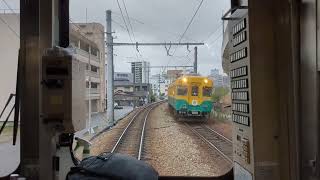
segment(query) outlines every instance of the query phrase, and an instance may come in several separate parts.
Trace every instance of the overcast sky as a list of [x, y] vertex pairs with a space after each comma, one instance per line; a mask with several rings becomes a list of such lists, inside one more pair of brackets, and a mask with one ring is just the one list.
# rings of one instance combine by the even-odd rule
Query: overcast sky
[[[188, 24], [201, 1], [201, 0], [119, 0], [124, 16], [126, 17], [125, 9], [122, 1], [124, 1], [129, 15], [135, 39], [132, 38], [133, 41], [144, 42], [177, 42], [185, 30]], [[199, 72], [204, 75], [209, 75], [210, 69], [217, 68], [222, 72], [221, 61], [222, 26], [221, 15], [229, 9], [230, 4], [230, 0], [205, 0], [181, 42], [204, 42], [205, 46], [198, 46], [198, 52]], [[128, 47], [122, 46], [114, 48], [115, 58], [114, 56], [115, 67], [115, 71], [130, 72], [130, 61], [136, 61], [137, 55], [141, 59], [149, 61], [151, 66], [160, 65], [167, 65], [168, 61], [170, 65], [192, 65], [193, 59], [193, 51], [189, 53], [185, 46], [177, 47], [171, 46], [170, 55], [177, 49], [173, 57], [167, 56], [165, 48], [161, 46], [157, 47], [138, 47], [143, 58], [138, 54], [134, 47]], [[131, 42], [126, 29], [116, 0], [70, 0], [70, 15], [73, 22], [86, 22], [86, 8], [87, 10], [87, 22], [99, 22], [105, 26], [105, 11], [109, 9], [112, 10], [113, 26], [114, 35], [116, 38], [113, 42]], [[18, 0], [6, 0], [12, 7], [18, 9]], [[154, 74], [159, 73], [160, 69], [152, 69], [150, 73]], [[1, 8], [5, 8], [5, 5], [1, 2]], [[189, 50], [193, 50], [192, 46]], [[128, 26], [131, 30], [129, 23]]]

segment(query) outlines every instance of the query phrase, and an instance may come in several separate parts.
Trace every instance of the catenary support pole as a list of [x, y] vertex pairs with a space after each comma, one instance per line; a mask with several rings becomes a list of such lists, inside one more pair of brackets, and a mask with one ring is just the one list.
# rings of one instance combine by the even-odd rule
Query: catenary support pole
[[114, 76], [113, 72], [113, 39], [112, 35], [111, 18], [111, 10], [107, 10], [106, 12], [106, 16], [107, 26], [106, 25], [107, 31], [107, 43], [106, 41], [107, 47], [107, 117], [110, 123], [114, 124], [114, 105], [113, 92], [114, 94], [113, 82], [114, 78], [112, 77]]
[[197, 46], [195, 46], [194, 49], [194, 74], [195, 72], [197, 75], [198, 71], [197, 73], [198, 66], [197, 68], [198, 64], [197, 59], [198, 54], [197, 50]]

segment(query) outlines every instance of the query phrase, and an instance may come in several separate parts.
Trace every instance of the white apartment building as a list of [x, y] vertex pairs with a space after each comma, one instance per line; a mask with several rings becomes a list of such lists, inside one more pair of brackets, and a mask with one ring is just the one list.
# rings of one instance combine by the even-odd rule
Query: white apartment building
[[131, 71], [133, 74], [133, 79], [134, 83], [149, 83], [150, 66], [150, 62], [144, 61], [140, 61], [136, 62], [131, 62]]
[[[86, 63], [86, 88], [87, 86], [86, 99], [87, 107], [89, 107], [89, 101], [91, 101], [91, 112], [104, 112], [106, 105], [105, 70], [105, 45], [104, 40], [105, 36], [104, 31], [104, 26], [98, 23], [71, 23], [70, 26], [70, 45], [74, 50], [76, 58], [80, 61]], [[91, 88], [89, 87], [91, 83]]]
[[[96, 23], [86, 23], [88, 24], [79, 23], [79, 24], [70, 24], [70, 44], [75, 53], [76, 59], [87, 64], [86, 77], [86, 87], [87, 85], [86, 99], [87, 107], [89, 106], [89, 98], [91, 101], [91, 112], [103, 112], [105, 109], [105, 76], [104, 72], [105, 60], [104, 51], [105, 53], [104, 38], [104, 29], [103, 25]], [[6, 22], [0, 22], [0, 34], [1, 38], [0, 49], [1, 58], [0, 65], [0, 71], [6, 76], [0, 76], [0, 81], [1, 85], [0, 92], [0, 109], [2, 110], [10, 94], [11, 93], [15, 93], [16, 78], [18, 57], [18, 52], [20, 45], [20, 40], [19, 36], [20, 32], [20, 14], [6, 13], [0, 13], [0, 17]], [[91, 82], [91, 90], [89, 90], [89, 82]], [[89, 108], [87, 108], [87, 114], [89, 113]], [[13, 116], [11, 116], [11, 121]]]
[[[19, 18], [20, 20], [19, 14], [7, 13], [5, 12], [0, 14], [0, 16], [3, 21], [0, 21], [0, 38], [1, 36], [0, 51], [1, 56], [0, 65], [0, 70], [1, 74], [0, 79], [0, 111], [2, 111], [8, 98], [11, 93], [15, 94], [16, 80], [17, 70], [18, 56], [18, 52], [20, 45], [20, 23]], [[7, 111], [4, 112], [2, 119], [0, 121], [4, 121], [14, 104], [13, 98], [8, 107]], [[12, 121], [13, 119], [13, 113], [9, 120]]]

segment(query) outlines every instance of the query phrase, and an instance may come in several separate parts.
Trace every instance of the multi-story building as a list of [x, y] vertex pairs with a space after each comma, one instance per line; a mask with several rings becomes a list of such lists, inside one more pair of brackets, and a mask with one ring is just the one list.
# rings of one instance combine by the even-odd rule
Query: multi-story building
[[87, 86], [86, 99], [87, 107], [89, 107], [89, 101], [91, 101], [91, 112], [104, 112], [106, 104], [105, 103], [106, 96], [105, 87], [105, 49], [104, 38], [105, 38], [103, 25], [96, 23], [71, 23], [70, 26], [70, 47], [74, 50], [76, 58], [80, 61], [86, 63], [86, 88]]
[[210, 76], [218, 76], [219, 74], [219, 69], [215, 69], [217, 68], [213, 69], [210, 71]]
[[167, 72], [166, 79], [168, 80], [168, 84], [172, 83], [173, 82], [177, 79], [183, 75], [183, 70], [167, 70]]
[[212, 69], [210, 73], [209, 78], [213, 80], [214, 82], [214, 86], [217, 87], [229, 87], [230, 85], [230, 79], [227, 75], [221, 74], [219, 73], [219, 69]]
[[150, 62], [144, 61], [143, 61], [140, 61], [136, 62], [131, 62], [131, 71], [133, 74], [133, 79], [134, 83], [149, 83], [150, 64]]
[[230, 77], [226, 75], [223, 75], [223, 86], [226, 87], [230, 87]]
[[[105, 108], [105, 77], [104, 73], [105, 59], [104, 52], [105, 54], [104, 35], [104, 28], [101, 24], [95, 23], [79, 23], [79, 24], [70, 24], [70, 46], [75, 54], [75, 59], [87, 64], [86, 65], [86, 84], [87, 87], [86, 98], [87, 107], [89, 107], [89, 98], [91, 101], [91, 112], [103, 112]], [[11, 13], [1, 13], [0, 17], [4, 20], [6, 24], [0, 24], [0, 34], [2, 43], [0, 43], [0, 53], [2, 56], [0, 63], [0, 72], [5, 72], [6, 76], [1, 76], [0, 79], [1, 86], [0, 91], [0, 108], [3, 107], [10, 93], [15, 93], [16, 75], [18, 56], [18, 52], [20, 45], [20, 41], [19, 36], [20, 32], [19, 21], [20, 15]], [[89, 91], [89, 81], [91, 84], [91, 88]]]
[[122, 72], [115, 72], [114, 75], [114, 81], [128, 81], [132, 83], [133, 83], [133, 75], [132, 73]]

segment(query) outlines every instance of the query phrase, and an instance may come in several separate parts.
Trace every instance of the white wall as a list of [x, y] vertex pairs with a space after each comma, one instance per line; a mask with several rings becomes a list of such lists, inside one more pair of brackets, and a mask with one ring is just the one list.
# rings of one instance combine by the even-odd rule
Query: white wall
[[[0, 22], [0, 79], [0, 112], [3, 108], [8, 98], [10, 93], [15, 93], [16, 78], [17, 68], [18, 54], [18, 50], [20, 46], [20, 40], [15, 33], [10, 30], [8, 26], [9, 25], [19, 36], [20, 32], [20, 22], [18, 14], [0, 14], [1, 17], [8, 25], [7, 25], [1, 21]], [[5, 120], [3, 116], [0, 120], [1, 121]], [[12, 107], [12, 103], [10, 107]]]

